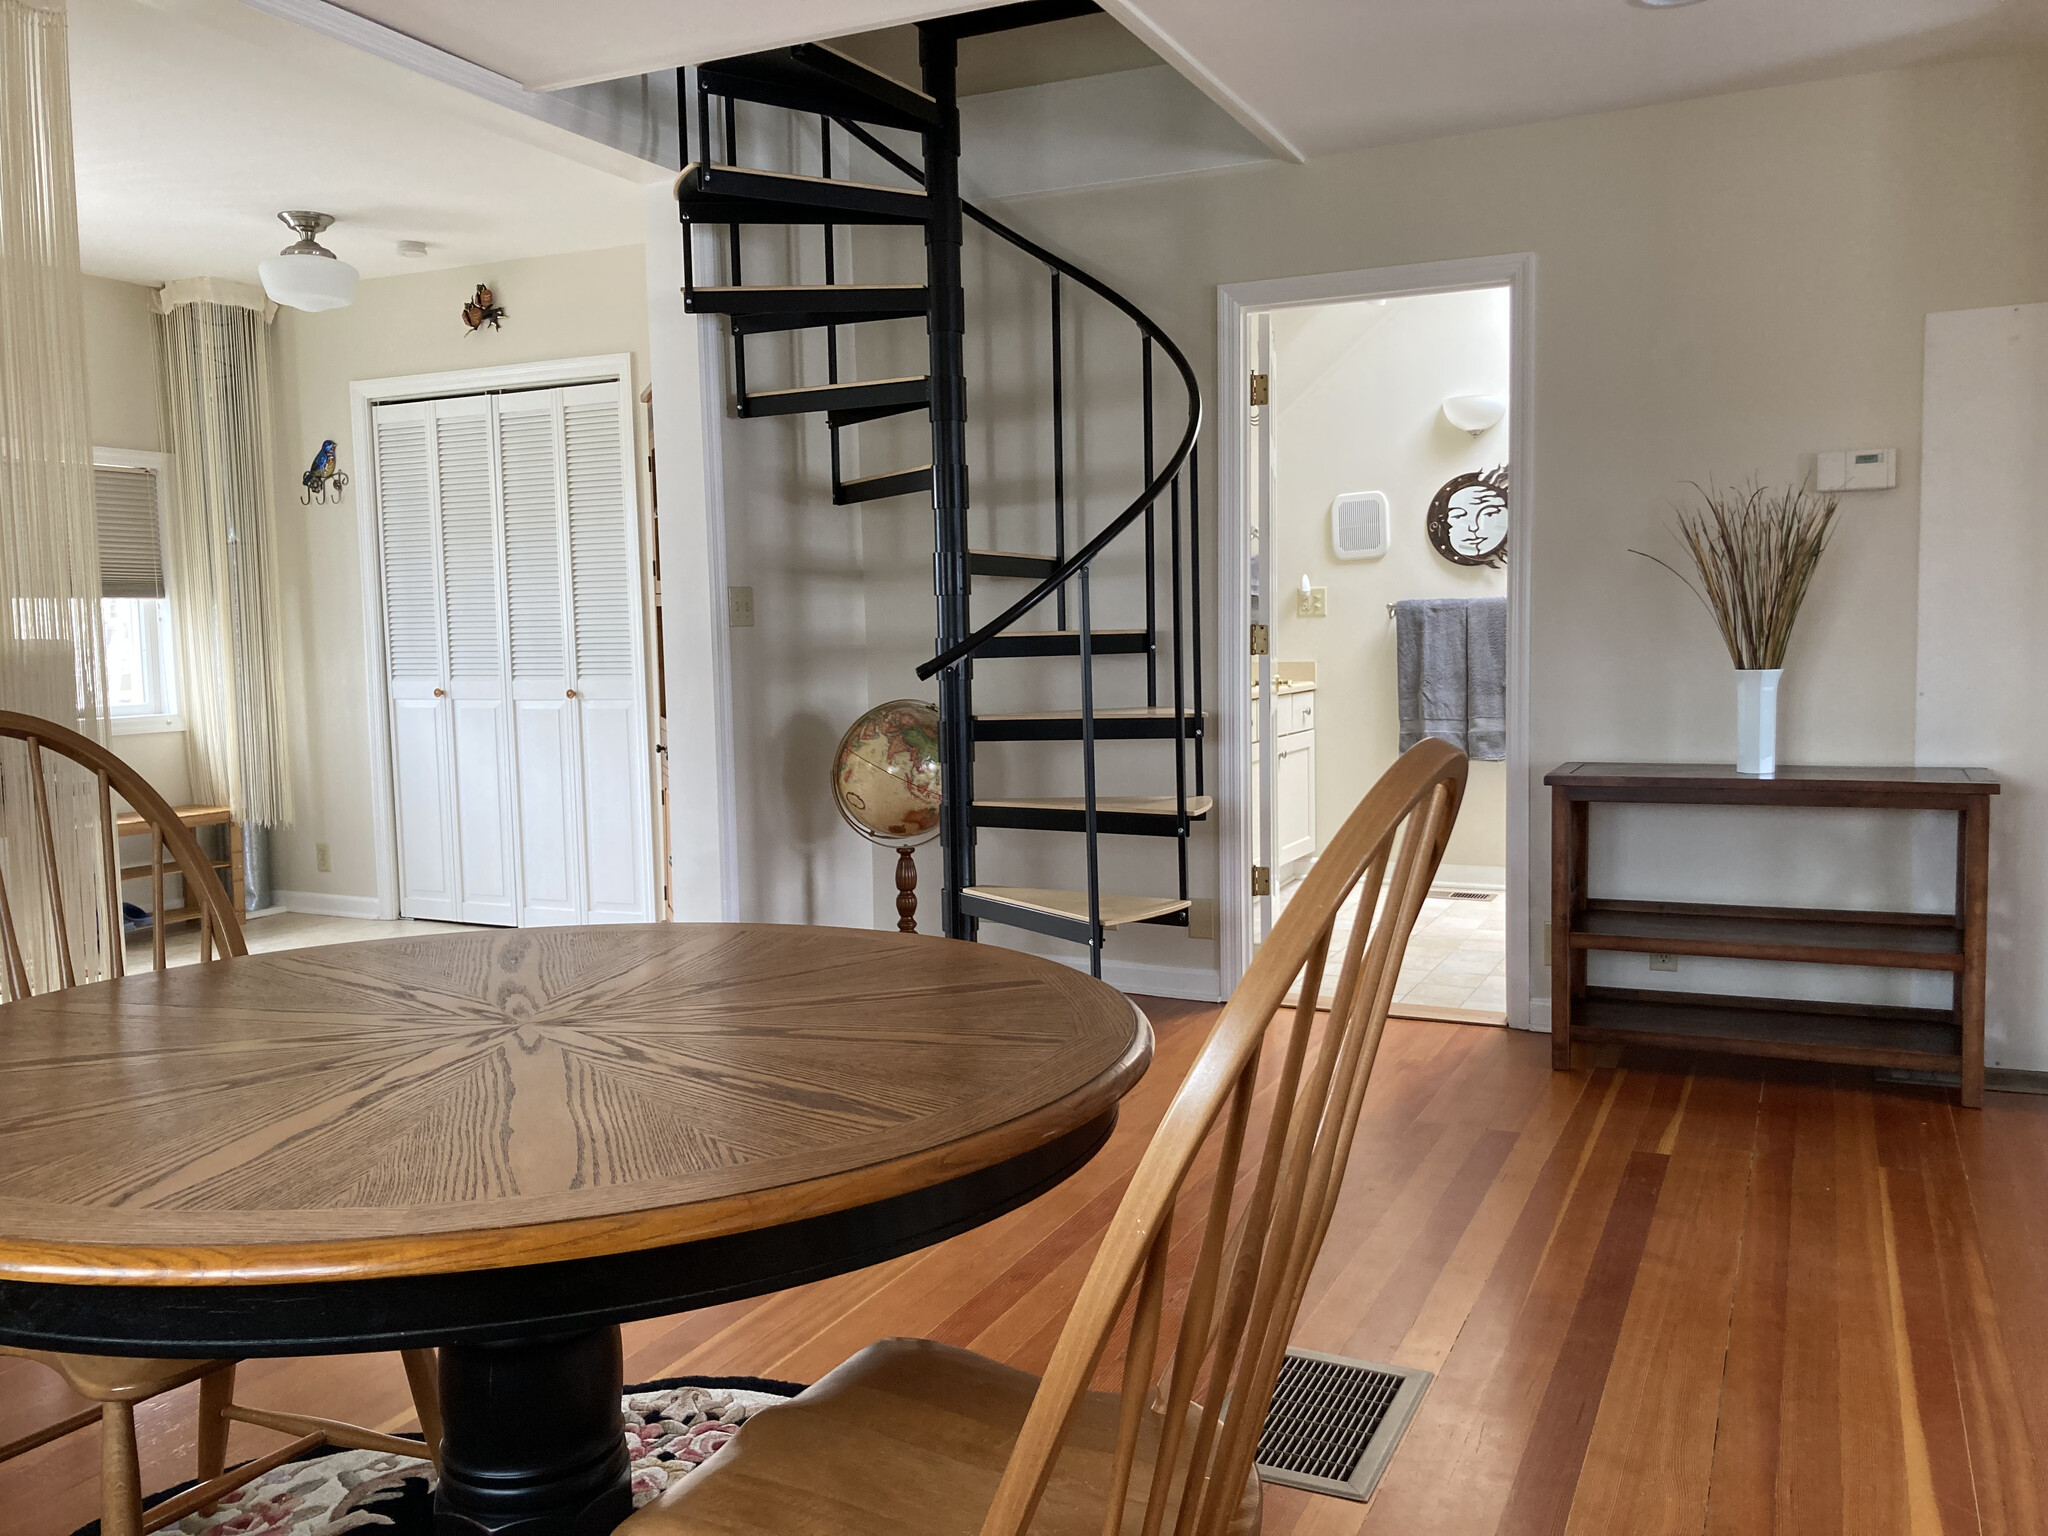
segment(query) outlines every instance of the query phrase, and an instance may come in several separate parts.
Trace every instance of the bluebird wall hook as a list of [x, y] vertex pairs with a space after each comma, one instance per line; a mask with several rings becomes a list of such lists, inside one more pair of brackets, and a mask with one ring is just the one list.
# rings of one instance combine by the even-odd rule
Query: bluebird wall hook
[[340, 503], [350, 477], [345, 473], [336, 472], [336, 446], [333, 440], [325, 440], [302, 478], [302, 505]]

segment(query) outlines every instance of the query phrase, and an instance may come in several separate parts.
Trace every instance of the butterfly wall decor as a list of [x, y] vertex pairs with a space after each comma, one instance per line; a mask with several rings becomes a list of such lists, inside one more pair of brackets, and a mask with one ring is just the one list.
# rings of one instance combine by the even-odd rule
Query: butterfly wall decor
[[302, 505], [339, 503], [349, 481], [347, 473], [337, 471], [336, 443], [331, 439], [323, 441], [310, 466], [302, 477]]
[[487, 285], [479, 283], [476, 288], [473, 299], [462, 307], [462, 318], [470, 333], [475, 333], [486, 325], [495, 330], [501, 328], [500, 322], [508, 312], [495, 302], [493, 292]]

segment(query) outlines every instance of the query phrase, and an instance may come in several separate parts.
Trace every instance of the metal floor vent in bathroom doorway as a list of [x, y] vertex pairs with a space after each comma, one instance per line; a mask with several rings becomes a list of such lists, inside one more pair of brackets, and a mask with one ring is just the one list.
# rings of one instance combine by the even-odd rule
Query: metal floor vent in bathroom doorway
[[1380, 1366], [1319, 1352], [1288, 1348], [1256, 1453], [1256, 1471], [1267, 1482], [1362, 1502], [1369, 1499], [1432, 1377], [1427, 1371]]

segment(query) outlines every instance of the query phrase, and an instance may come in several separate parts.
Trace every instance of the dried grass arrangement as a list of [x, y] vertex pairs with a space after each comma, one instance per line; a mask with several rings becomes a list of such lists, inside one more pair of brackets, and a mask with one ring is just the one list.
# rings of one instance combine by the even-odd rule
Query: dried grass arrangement
[[1792, 631], [1818, 564], [1830, 541], [1839, 499], [1813, 491], [1805, 484], [1777, 490], [1752, 481], [1745, 487], [1694, 486], [1705, 506], [1677, 509], [1675, 534], [1690, 556], [1699, 577], [1698, 584], [1664, 560], [1640, 550], [1630, 550], [1672, 572], [1699, 598], [1718, 626], [1737, 670], [1773, 670], [1782, 668]]

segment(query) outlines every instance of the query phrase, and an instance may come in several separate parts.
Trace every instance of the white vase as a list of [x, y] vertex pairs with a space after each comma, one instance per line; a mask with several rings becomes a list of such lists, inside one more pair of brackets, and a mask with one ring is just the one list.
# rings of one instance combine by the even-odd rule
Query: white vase
[[1737, 772], [1746, 775], [1770, 775], [1776, 771], [1777, 690], [1783, 669], [1736, 670]]

